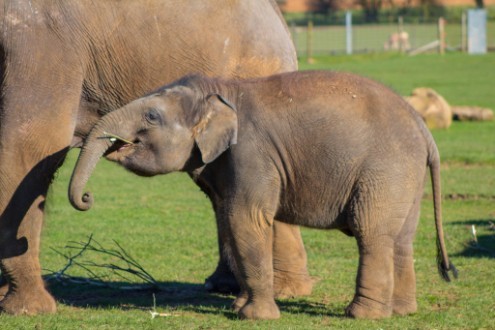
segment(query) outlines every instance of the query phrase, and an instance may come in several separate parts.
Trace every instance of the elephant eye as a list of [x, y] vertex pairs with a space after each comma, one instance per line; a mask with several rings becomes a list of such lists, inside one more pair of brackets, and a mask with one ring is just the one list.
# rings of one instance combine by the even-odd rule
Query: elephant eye
[[161, 116], [158, 110], [153, 108], [151, 109], [149, 109], [145, 114], [145, 119], [151, 124], [161, 124], [162, 120], [161, 121]]

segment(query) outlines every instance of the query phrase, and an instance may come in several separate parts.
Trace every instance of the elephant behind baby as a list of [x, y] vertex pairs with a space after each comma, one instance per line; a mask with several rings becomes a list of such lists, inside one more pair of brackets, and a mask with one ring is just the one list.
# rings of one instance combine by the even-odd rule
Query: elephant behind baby
[[[56, 303], [44, 287], [39, 259], [41, 231], [48, 188], [56, 170], [63, 162], [69, 148], [81, 146], [89, 131], [101, 116], [162, 85], [191, 72], [228, 77], [255, 77], [297, 69], [297, 58], [288, 30], [273, 0], [236, 1], [232, 0], [127, 0], [123, 1], [111, 0], [85, 1], [73, 0], [0, 0], [0, 268], [4, 280], [0, 289], [0, 310], [11, 314], [55, 312]], [[275, 263], [277, 292], [282, 295], [304, 294], [310, 291], [310, 279], [306, 270], [305, 252], [298, 227], [275, 223], [276, 233], [286, 237], [283, 242], [275, 239], [274, 248], [278, 257]], [[217, 270], [207, 284], [213, 289], [220, 284], [230, 289], [232, 282], [226, 256], [222, 253]], [[284, 256], [287, 251], [297, 251], [302, 258], [288, 260]], [[220, 251], [224, 252], [222, 228], [218, 228]]]
[[77, 209], [86, 210], [94, 203], [90, 194], [83, 194], [85, 185], [99, 158], [106, 153], [134, 174], [150, 176], [178, 171], [186, 171], [211, 199], [218, 222], [228, 234], [226, 241], [233, 253], [236, 266], [235, 273], [242, 289], [233, 305], [242, 318], [271, 319], [280, 317], [274, 300], [273, 281], [273, 255], [274, 219], [282, 219], [288, 223], [323, 229], [338, 229], [356, 238], [360, 254], [355, 295], [346, 312], [355, 318], [381, 318], [396, 314], [405, 315], [416, 311], [416, 288], [413, 255], [413, 244], [428, 166], [432, 177], [435, 222], [437, 230], [439, 270], [444, 279], [449, 280], [448, 271], [455, 271], [447, 256], [442, 229], [439, 160], [438, 150], [429, 131], [420, 117], [401, 97], [379, 83], [352, 74], [324, 72], [295, 72], [244, 81], [228, 81], [197, 76], [187, 77], [134, 101], [102, 118], [91, 132], [81, 152], [72, 176], [69, 192], [71, 202]]

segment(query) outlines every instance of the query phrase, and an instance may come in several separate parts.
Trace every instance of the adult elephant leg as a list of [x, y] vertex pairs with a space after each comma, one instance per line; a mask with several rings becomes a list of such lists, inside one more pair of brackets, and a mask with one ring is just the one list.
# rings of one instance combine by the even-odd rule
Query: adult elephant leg
[[[69, 59], [71, 54], [67, 53], [50, 56], [43, 62], [47, 67], [32, 69], [34, 73], [21, 75], [16, 69], [15, 63], [9, 63], [9, 74], [4, 80], [4, 92], [2, 100], [2, 113], [0, 155], [0, 264], [2, 273], [8, 284], [8, 290], [0, 305], [2, 311], [13, 314], [26, 314], [49, 313], [56, 311], [55, 301], [45, 288], [42, 279], [39, 258], [41, 233], [45, 201], [49, 185], [58, 166], [63, 162], [74, 133], [82, 83], [82, 75], [77, 75], [77, 66], [72, 66], [72, 71], [62, 65], [64, 59]], [[29, 58], [18, 61], [29, 64]], [[51, 88], [48, 96], [46, 86]]]
[[[6, 161], [0, 165], [0, 172], [3, 178], [8, 175], [11, 183], [8, 187], [4, 187], [2, 194], [2, 212], [0, 216], [0, 230], [2, 234], [0, 244], [0, 266], [3, 274], [8, 284], [8, 290], [4, 298], [0, 303], [1, 310], [12, 314], [26, 314], [49, 313], [56, 311], [55, 301], [45, 288], [42, 280], [39, 260], [40, 244], [40, 239], [45, 199], [49, 184], [57, 167], [62, 161], [68, 149], [63, 149], [49, 155], [27, 170], [21, 172], [22, 164], [20, 159], [11, 155], [10, 159], [2, 156]], [[6, 169], [11, 169], [7, 175]]]
[[276, 297], [281, 298], [286, 298], [298, 296], [302, 296], [311, 294], [313, 282], [307, 270], [307, 258], [299, 227], [283, 223], [275, 220], [274, 225], [273, 256], [274, 278], [274, 292]]
[[[43, 220], [45, 200], [50, 183], [56, 170], [62, 163], [66, 155], [70, 141], [69, 135], [63, 134], [53, 138], [52, 133], [61, 133], [65, 130], [59, 125], [49, 126], [48, 130], [34, 129], [35, 136], [19, 136], [19, 144], [8, 144], [12, 149], [17, 151], [15, 156], [11, 151], [4, 148], [0, 151], [0, 158], [4, 160], [0, 165], [0, 177], [2, 181], [2, 194], [0, 200], [0, 265], [2, 273], [8, 284], [8, 290], [4, 298], [0, 302], [0, 310], [12, 314], [28, 314], [51, 313], [56, 311], [55, 301], [45, 288], [41, 275], [41, 268], [39, 259], [40, 249], [40, 238]], [[32, 148], [30, 153], [23, 153], [19, 150], [26, 150], [26, 144]], [[70, 121], [64, 123], [66, 131], [71, 129]], [[38, 138], [38, 133], [45, 138]], [[47, 143], [53, 144], [48, 147]]]
[[231, 247], [229, 230], [227, 225], [225, 222], [223, 214], [221, 214], [221, 209], [223, 206], [221, 201], [212, 202], [215, 211], [216, 219], [219, 254], [219, 260], [216, 268], [213, 274], [208, 277], [205, 281], [205, 287], [208, 291], [229, 294], [237, 294], [240, 290], [240, 286], [234, 274], [235, 263]]

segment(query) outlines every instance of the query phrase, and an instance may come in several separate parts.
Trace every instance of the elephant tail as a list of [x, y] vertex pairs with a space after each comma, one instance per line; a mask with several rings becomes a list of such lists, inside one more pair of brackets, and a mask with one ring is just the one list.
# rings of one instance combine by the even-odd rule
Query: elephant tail
[[439, 272], [441, 276], [445, 281], [450, 282], [451, 279], [449, 273], [451, 272], [455, 279], [458, 277], [458, 272], [454, 265], [449, 260], [445, 243], [442, 221], [442, 207], [441, 192], [440, 169], [440, 156], [436, 145], [433, 140], [431, 133], [427, 132], [430, 136], [428, 144], [429, 146], [428, 164], [430, 169], [433, 197], [435, 222], [437, 235], [437, 263]]

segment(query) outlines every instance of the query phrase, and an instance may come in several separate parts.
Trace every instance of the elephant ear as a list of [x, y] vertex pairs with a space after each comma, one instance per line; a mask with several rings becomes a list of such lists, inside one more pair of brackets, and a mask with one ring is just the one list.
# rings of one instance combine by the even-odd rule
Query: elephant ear
[[232, 145], [237, 144], [237, 135], [238, 127], [237, 114], [234, 106], [227, 101], [221, 96], [217, 94], [212, 94], [207, 96], [206, 101], [206, 106], [204, 114], [197, 125], [193, 129], [193, 135], [196, 143], [201, 153], [203, 163], [207, 164], [213, 161]]

